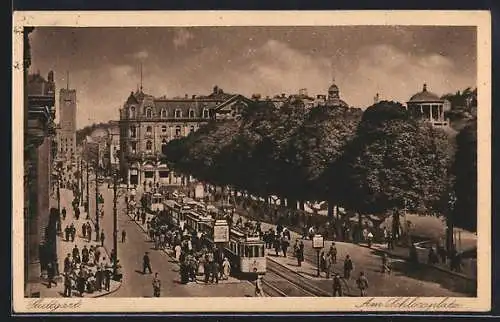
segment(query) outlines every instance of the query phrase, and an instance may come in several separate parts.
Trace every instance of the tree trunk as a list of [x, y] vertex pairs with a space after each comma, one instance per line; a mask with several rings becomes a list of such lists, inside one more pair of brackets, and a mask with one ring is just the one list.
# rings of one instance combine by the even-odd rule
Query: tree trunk
[[395, 240], [398, 240], [400, 236], [399, 235], [400, 217], [399, 211], [396, 209], [393, 210], [392, 230], [392, 235]]
[[358, 213], [358, 226], [357, 239], [360, 243], [362, 240], [363, 233], [362, 220], [362, 214], [360, 213]]
[[334, 214], [334, 202], [331, 200], [330, 200], [326, 203], [328, 203], [327, 208], [327, 217], [330, 219], [332, 219]]

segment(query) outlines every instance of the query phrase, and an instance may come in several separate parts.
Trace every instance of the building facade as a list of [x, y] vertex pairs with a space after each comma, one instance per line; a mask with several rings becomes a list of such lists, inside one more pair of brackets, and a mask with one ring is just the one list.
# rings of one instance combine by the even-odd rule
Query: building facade
[[58, 160], [62, 162], [62, 171], [63, 181], [68, 184], [74, 180], [74, 174], [76, 170], [77, 162], [76, 158], [77, 154], [76, 147], [76, 108], [77, 104], [76, 99], [76, 89], [71, 89], [68, 87], [59, 91], [59, 115], [60, 117], [58, 131]]
[[162, 97], [156, 98], [143, 92], [142, 88], [130, 94], [120, 111], [120, 119], [119, 123], [120, 133], [120, 146], [119, 151], [121, 172], [125, 182], [131, 185], [142, 185], [149, 187], [160, 185], [181, 185], [188, 179], [174, 173], [163, 160], [162, 153], [163, 147], [171, 140], [189, 135], [211, 120], [225, 121], [237, 118], [244, 107], [252, 101], [240, 95], [224, 93], [219, 87], [215, 86], [211, 94], [205, 96], [187, 95], [183, 97], [170, 98]]
[[38, 73], [28, 75], [27, 71], [31, 63], [29, 48], [29, 33], [34, 29], [25, 27], [24, 38], [24, 93], [25, 97], [24, 104], [24, 222], [24, 273], [25, 297], [36, 297], [43, 277], [46, 271], [47, 263], [51, 262], [58, 268], [56, 237], [59, 214], [51, 200], [51, 194], [55, 189], [55, 179], [53, 175], [54, 146], [56, 142], [55, 137], [55, 92], [54, 73], [50, 71], [46, 79]]
[[434, 126], [439, 127], [445, 127], [449, 126], [449, 121], [445, 117], [445, 112], [450, 109], [448, 102], [442, 99], [437, 95], [429, 91], [424, 83], [422, 91], [417, 93], [413, 95], [407, 103], [407, 109], [410, 114], [414, 117], [421, 118], [429, 122]]

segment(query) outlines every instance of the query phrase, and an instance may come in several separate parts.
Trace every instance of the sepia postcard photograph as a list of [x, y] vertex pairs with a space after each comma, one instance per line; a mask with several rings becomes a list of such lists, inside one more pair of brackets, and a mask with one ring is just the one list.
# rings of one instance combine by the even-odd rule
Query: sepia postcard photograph
[[12, 307], [14, 313], [322, 312], [483, 312], [491, 309], [491, 19], [488, 11], [315, 11], [71, 12], [17, 12], [13, 16], [13, 112]]

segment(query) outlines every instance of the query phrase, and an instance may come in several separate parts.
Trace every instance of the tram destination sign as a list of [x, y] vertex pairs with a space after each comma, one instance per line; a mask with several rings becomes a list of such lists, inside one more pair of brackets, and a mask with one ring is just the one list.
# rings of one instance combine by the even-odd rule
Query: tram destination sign
[[213, 239], [215, 243], [224, 243], [229, 241], [229, 226], [225, 220], [217, 220], [214, 225], [213, 230]]
[[314, 235], [313, 238], [313, 248], [318, 249], [323, 248], [324, 246], [324, 239], [322, 235]]

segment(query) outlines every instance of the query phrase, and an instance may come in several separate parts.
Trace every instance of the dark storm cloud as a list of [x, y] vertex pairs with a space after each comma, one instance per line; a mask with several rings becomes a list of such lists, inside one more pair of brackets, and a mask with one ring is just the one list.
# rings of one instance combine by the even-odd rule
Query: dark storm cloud
[[205, 94], [216, 84], [228, 92], [237, 92], [247, 95], [258, 92], [265, 96], [280, 93], [294, 93], [305, 87], [313, 95], [325, 92], [334, 76], [344, 99], [351, 105], [365, 107], [371, 104], [373, 96], [378, 91], [382, 97], [404, 102], [413, 93], [420, 90], [423, 82], [427, 82], [431, 90], [439, 94], [476, 85], [476, 29], [469, 27], [411, 27], [343, 26], [337, 27], [251, 27], [129, 28], [37, 28], [31, 36], [33, 62], [32, 71], [39, 70], [44, 74], [54, 69], [58, 88], [66, 86], [66, 70], [70, 70], [70, 86], [78, 90], [78, 127], [94, 122], [118, 119], [118, 110], [131, 90], [135, 90], [140, 80], [140, 65], [143, 65], [144, 90], [154, 95], [181, 96], [185, 94]]

